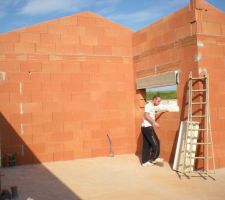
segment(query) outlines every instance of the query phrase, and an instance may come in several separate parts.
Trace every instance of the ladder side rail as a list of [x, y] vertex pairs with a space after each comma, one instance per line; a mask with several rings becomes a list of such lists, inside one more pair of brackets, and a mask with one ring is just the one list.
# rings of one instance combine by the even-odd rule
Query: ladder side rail
[[188, 117], [186, 129], [186, 133], [184, 143], [184, 149], [183, 164], [183, 172], [185, 175], [186, 171], [186, 166], [187, 152], [187, 148], [188, 134], [189, 128], [190, 114], [189, 114], [191, 102], [190, 98], [191, 96], [190, 89], [191, 91], [191, 81], [190, 81], [192, 76], [190, 72], [188, 83], [189, 89], [188, 97], [189, 101], [187, 102], [189, 102], [188, 107]]
[[213, 159], [212, 158], [213, 162], [213, 171], [215, 175], [215, 162], [214, 147], [212, 135], [211, 121], [211, 117], [210, 104], [210, 98], [209, 94], [210, 95], [209, 87], [210, 81], [208, 76], [208, 83], [207, 81], [208, 87], [208, 105], [209, 121], [209, 131], [210, 137], [211, 147], [211, 151]]

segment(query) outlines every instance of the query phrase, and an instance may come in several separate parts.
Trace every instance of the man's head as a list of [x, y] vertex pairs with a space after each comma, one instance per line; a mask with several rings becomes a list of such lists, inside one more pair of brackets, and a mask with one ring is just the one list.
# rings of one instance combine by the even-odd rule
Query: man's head
[[157, 95], [155, 95], [154, 97], [153, 95], [152, 102], [154, 106], [158, 106], [159, 105], [161, 101], [161, 97]]

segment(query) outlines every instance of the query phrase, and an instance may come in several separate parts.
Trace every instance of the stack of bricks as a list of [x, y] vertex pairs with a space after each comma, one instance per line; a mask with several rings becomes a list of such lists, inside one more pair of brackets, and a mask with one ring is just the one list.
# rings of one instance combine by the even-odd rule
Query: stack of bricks
[[136, 147], [134, 129], [134, 95], [135, 91], [134, 76], [132, 61], [132, 31], [89, 12], [79, 14], [51, 21], [5, 34], [0, 36], [0, 71], [5, 74], [5, 79], [0, 81], [0, 98], [2, 149], [3, 154], [16, 152], [19, 164], [73, 159], [83, 157], [90, 157], [104, 155], [108, 155], [109, 145], [106, 134], [110, 133], [113, 144], [113, 149], [116, 154], [133, 152]]

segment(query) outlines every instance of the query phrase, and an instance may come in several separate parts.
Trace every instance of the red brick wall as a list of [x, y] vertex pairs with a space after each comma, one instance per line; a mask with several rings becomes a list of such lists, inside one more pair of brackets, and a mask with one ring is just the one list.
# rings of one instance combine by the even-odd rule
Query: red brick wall
[[224, 167], [225, 165], [225, 107], [225, 49], [225, 14], [207, 3], [203, 6], [206, 7], [208, 11], [196, 11], [197, 20], [198, 26], [197, 35], [198, 33], [198, 43], [201, 43], [198, 48], [198, 51], [202, 58], [199, 62], [199, 68], [203, 69], [207, 69], [210, 79], [210, 96], [211, 112], [212, 130], [214, 143], [216, 167]]
[[107, 155], [109, 146], [106, 135], [109, 131], [113, 141], [113, 148], [116, 154], [140, 152], [142, 140], [140, 132], [140, 125], [142, 121], [145, 95], [143, 90], [135, 91], [135, 78], [144, 77], [152, 74], [175, 70], [180, 70], [180, 82], [178, 86], [178, 103], [180, 107], [180, 113], [167, 113], [161, 116], [158, 120], [161, 126], [157, 131], [161, 141], [161, 156], [172, 162], [178, 134], [180, 121], [187, 119], [188, 91], [187, 82], [190, 71], [197, 76], [202, 67], [209, 71], [211, 91], [217, 91], [217, 95], [211, 92], [211, 102], [213, 137], [215, 145], [216, 167], [225, 167], [224, 124], [225, 109], [224, 100], [224, 64], [225, 50], [224, 37], [225, 33], [224, 14], [202, 0], [191, 0], [190, 5], [135, 33], [121, 26], [94, 14], [87, 12], [51, 21], [5, 34], [0, 36], [0, 78], [5, 71], [6, 80], [0, 80], [0, 130], [2, 134], [2, 149], [3, 153], [17, 152], [19, 164], [72, 159], [78, 158]]
[[135, 126], [134, 119], [134, 95], [135, 91], [134, 76], [132, 61], [132, 31], [92, 13], [87, 12], [76, 15], [62, 18], [12, 32], [0, 36], [0, 71], [6, 72], [6, 80], [0, 80], [0, 96], [1, 100], [0, 107], [1, 117], [2, 153], [8, 153], [17, 152], [18, 164], [73, 159], [83, 157], [89, 157], [103, 155], [107, 155], [109, 147], [106, 134], [111, 133], [114, 153], [118, 154], [134, 152], [136, 142], [134, 131]]
[[[172, 163], [173, 161], [180, 121], [187, 119], [187, 114], [188, 98], [187, 94], [188, 90], [187, 83], [189, 73], [192, 71], [193, 75], [197, 76], [201, 70], [205, 68], [209, 73], [210, 81], [210, 92], [213, 136], [215, 148], [216, 168], [225, 166], [224, 125], [224, 105], [225, 99], [223, 86], [224, 86], [225, 55], [224, 40], [225, 33], [224, 31], [225, 15], [214, 7], [202, 0], [190, 1], [190, 6], [178, 11], [167, 17], [135, 33], [133, 37], [134, 55], [134, 65], [136, 72], [136, 78], [166, 71], [176, 70], [180, 70], [180, 82], [178, 86], [178, 102], [180, 109], [180, 113], [166, 113], [159, 118], [160, 127], [157, 131], [161, 141], [161, 156]], [[143, 111], [145, 94], [144, 91], [139, 91], [136, 96], [136, 130], [138, 141], [137, 153], [141, 152], [141, 142], [140, 126], [143, 116]], [[197, 55], [200, 60], [196, 59]], [[201, 46], [203, 42], [204, 47]], [[217, 92], [215, 93], [215, 88]]]
[[[196, 75], [197, 71], [197, 62], [195, 62], [195, 55], [197, 54], [196, 39], [195, 33], [196, 25], [194, 22], [194, 12], [188, 7], [187, 7], [141, 30], [134, 34], [133, 38], [134, 52], [134, 64], [136, 71], [136, 78], [147, 76], [152, 74], [175, 70], [180, 70], [180, 83], [178, 86], [178, 102], [181, 112], [177, 113], [167, 113], [162, 115], [158, 120], [160, 124], [160, 129], [156, 130], [161, 141], [161, 156], [172, 162], [174, 155], [174, 150], [176, 146], [176, 139], [178, 135], [180, 121], [187, 119], [187, 103], [186, 105], [187, 97], [187, 83], [189, 72], [193, 71]], [[139, 141], [137, 152], [141, 152], [141, 141], [140, 126], [143, 116], [143, 108], [144, 104], [143, 95], [138, 95], [137, 98], [136, 108], [137, 114], [136, 122]]]

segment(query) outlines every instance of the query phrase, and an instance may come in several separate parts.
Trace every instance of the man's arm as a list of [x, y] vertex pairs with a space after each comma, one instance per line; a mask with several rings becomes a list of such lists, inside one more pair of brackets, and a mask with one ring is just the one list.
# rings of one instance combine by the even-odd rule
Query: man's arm
[[156, 105], [155, 110], [156, 114], [161, 114], [162, 113], [169, 112], [169, 110], [165, 107], [167, 106], [161, 105], [157, 106]]
[[149, 122], [154, 126], [158, 128], [159, 126], [159, 125], [155, 120], [150, 117], [149, 113], [145, 112], [144, 115], [145, 119]]
[[157, 116], [158, 115], [166, 112], [169, 112], [169, 110], [159, 110], [161, 111], [156, 111]]

